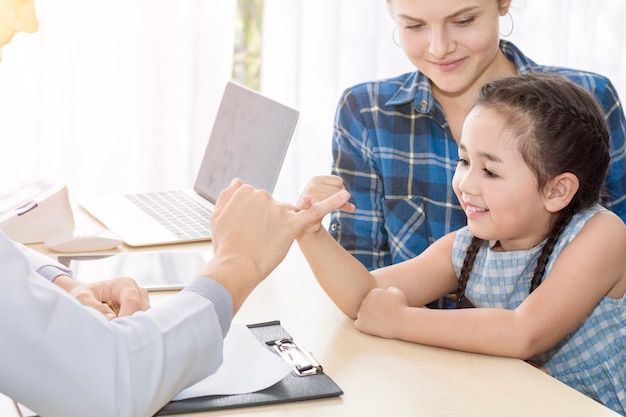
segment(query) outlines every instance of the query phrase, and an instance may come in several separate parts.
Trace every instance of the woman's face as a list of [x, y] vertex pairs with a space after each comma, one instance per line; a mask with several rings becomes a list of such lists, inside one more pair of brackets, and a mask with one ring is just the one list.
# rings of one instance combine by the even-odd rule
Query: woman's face
[[389, 11], [397, 26], [398, 37], [402, 47], [409, 60], [425, 75], [429, 78], [435, 87], [448, 94], [462, 93], [473, 86], [482, 78], [489, 77], [490, 68], [495, 74], [498, 70], [490, 67], [495, 61], [499, 46], [499, 17], [507, 13], [510, 0], [499, 1], [495, 0], [388, 0]]
[[[38, 21], [35, 13], [34, 4], [34, 0], [0, 0], [0, 49], [5, 45], [11, 42], [14, 34], [18, 32], [35, 32], [38, 28]], [[1, 49], [0, 51], [0, 59], [1, 57]]]

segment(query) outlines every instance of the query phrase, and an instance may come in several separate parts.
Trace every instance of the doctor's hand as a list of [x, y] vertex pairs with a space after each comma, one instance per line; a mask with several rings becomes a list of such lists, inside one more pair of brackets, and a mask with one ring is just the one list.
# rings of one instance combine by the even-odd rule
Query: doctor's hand
[[365, 297], [362, 301], [358, 311], [355, 326], [361, 332], [386, 338], [397, 338], [396, 333], [395, 324], [400, 322], [399, 317], [408, 307], [408, 301], [406, 295], [400, 289], [393, 287], [386, 288], [378, 288], [372, 289]]
[[139, 286], [133, 278], [125, 277], [121, 277], [93, 283], [85, 283], [77, 281], [69, 276], [61, 275], [52, 282], [65, 290], [79, 301], [83, 305], [94, 308], [102, 313], [110, 320], [117, 317], [129, 316], [138, 311], [144, 311], [150, 308], [148, 292], [145, 288]]
[[316, 226], [326, 214], [344, 205], [349, 198], [349, 193], [342, 191], [314, 204], [309, 204], [307, 208], [299, 210], [293, 205], [275, 201], [269, 193], [244, 184], [237, 178], [221, 193], [211, 219], [214, 255], [208, 263], [200, 270], [200, 274], [211, 278], [221, 283], [232, 295], [235, 313], [256, 285], [268, 276], [284, 258], [298, 235], [304, 230]]

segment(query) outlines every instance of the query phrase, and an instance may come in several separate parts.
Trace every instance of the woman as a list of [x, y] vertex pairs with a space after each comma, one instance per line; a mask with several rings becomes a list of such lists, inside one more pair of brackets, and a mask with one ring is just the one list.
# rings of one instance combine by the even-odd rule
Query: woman
[[592, 92], [602, 107], [611, 134], [611, 163], [605, 183], [608, 193], [603, 199], [602, 204], [626, 220], [626, 202], [623, 198], [626, 186], [625, 119], [616, 90], [607, 78], [584, 71], [538, 65], [528, 58], [514, 44], [500, 39], [499, 20], [508, 13], [512, 0], [387, 0], [388, 9], [396, 24], [394, 37], [417, 70], [394, 78], [363, 83], [345, 90], [338, 104], [333, 137], [333, 173], [339, 177], [325, 176], [314, 178], [310, 186], [322, 194], [311, 196], [317, 201], [343, 187], [349, 191], [356, 209], [354, 213], [340, 211], [332, 214], [329, 230], [335, 239], [370, 270], [412, 258], [445, 234], [465, 225], [465, 217], [450, 185], [458, 157], [457, 147], [463, 122], [484, 83], [506, 76], [529, 72], [557, 72]]

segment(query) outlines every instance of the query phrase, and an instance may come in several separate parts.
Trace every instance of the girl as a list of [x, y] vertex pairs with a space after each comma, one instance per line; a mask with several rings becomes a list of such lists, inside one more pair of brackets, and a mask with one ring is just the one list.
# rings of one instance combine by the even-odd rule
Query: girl
[[[345, 314], [356, 319], [355, 326], [365, 333], [459, 350], [526, 359], [545, 369], [548, 373], [620, 413], [626, 413], [626, 258], [626, 227], [619, 217], [599, 205], [604, 176], [609, 164], [609, 135], [600, 107], [587, 91], [558, 75], [528, 73], [487, 83], [464, 123], [459, 148], [460, 156], [453, 180], [453, 189], [466, 215], [469, 225], [440, 239], [416, 258], [370, 272], [344, 249], [323, 229], [302, 232], [297, 241], [321, 286]], [[443, 310], [420, 307], [456, 289], [458, 303], [467, 298], [476, 308]], [[309, 207], [311, 197], [303, 196], [302, 208]]]

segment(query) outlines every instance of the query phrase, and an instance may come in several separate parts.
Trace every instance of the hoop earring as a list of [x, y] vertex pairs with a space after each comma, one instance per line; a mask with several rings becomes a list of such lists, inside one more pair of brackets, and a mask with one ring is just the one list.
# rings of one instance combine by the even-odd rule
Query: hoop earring
[[504, 15], [509, 17], [510, 24], [510, 28], [508, 32], [509, 33], [504, 34], [500, 33], [500, 36], [503, 37], [507, 37], [511, 35], [514, 29], [514, 21], [509, 11], [507, 11], [506, 15]]
[[393, 42], [396, 46], [400, 47], [402, 46], [399, 40], [396, 39], [397, 35], [397, 27], [394, 27], [393, 31], [392, 32], [392, 38]]

